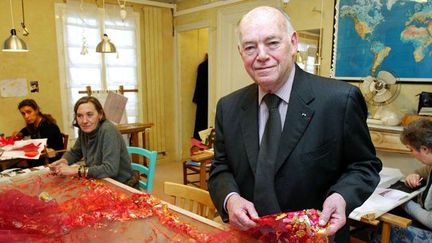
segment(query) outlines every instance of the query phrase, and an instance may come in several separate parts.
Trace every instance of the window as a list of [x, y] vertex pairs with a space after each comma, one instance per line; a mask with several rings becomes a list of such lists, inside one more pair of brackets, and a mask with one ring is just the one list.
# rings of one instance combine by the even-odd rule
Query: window
[[318, 47], [320, 41], [319, 30], [303, 31], [298, 31], [299, 38], [297, 58], [296, 62], [302, 69], [310, 73], [319, 75], [318, 71], [320, 63], [320, 58], [319, 54]]
[[[60, 75], [62, 91], [63, 103], [63, 119], [66, 128], [70, 129], [73, 119], [73, 107], [76, 101], [85, 94], [80, 94], [79, 91], [86, 91], [86, 86], [90, 86], [92, 90], [98, 90], [104, 92], [108, 90], [118, 90], [121, 84], [126, 89], [138, 89], [139, 71], [138, 61], [139, 57], [139, 47], [138, 43], [139, 29], [139, 15], [131, 9], [127, 9], [127, 17], [123, 22], [120, 18], [119, 6], [105, 4], [105, 11], [94, 4], [85, 4], [74, 1], [67, 1], [67, 3], [56, 4], [57, 35], [59, 50]], [[128, 92], [124, 94], [128, 99], [126, 110], [127, 122], [135, 122], [140, 119], [139, 100], [139, 92]], [[117, 53], [110, 53], [104, 54], [96, 53], [96, 46], [105, 32], [117, 48]], [[68, 130], [68, 134], [72, 134], [72, 130]]]

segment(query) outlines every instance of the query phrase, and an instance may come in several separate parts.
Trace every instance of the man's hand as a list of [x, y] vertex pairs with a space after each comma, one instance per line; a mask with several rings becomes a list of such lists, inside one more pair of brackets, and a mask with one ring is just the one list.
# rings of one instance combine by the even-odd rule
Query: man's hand
[[327, 197], [323, 204], [323, 210], [322, 210], [319, 222], [320, 226], [325, 226], [329, 222], [329, 227], [326, 233], [330, 236], [333, 235], [341, 228], [345, 225], [346, 221], [346, 217], [345, 213], [346, 207], [346, 203], [344, 199], [339, 193], [334, 193]]
[[243, 198], [239, 194], [234, 194], [229, 197], [226, 206], [227, 212], [228, 210], [230, 224], [236, 228], [243, 231], [247, 230], [256, 226], [256, 222], [252, 221], [258, 219], [258, 215], [254, 206], [251, 202]]

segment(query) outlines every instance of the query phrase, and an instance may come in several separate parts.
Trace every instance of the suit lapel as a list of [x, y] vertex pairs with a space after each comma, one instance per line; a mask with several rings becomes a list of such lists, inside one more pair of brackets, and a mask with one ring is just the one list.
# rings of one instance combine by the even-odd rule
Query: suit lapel
[[309, 105], [314, 99], [314, 93], [309, 85], [309, 81], [305, 77], [305, 72], [296, 66], [296, 72], [287, 112], [283, 130], [281, 137], [278, 153], [275, 166], [275, 171], [276, 173], [296, 146], [299, 140], [300, 140], [312, 118], [314, 111]]
[[255, 85], [251, 85], [251, 87], [246, 94], [246, 96], [242, 105], [242, 114], [239, 114], [241, 118], [241, 130], [243, 137], [247, 155], [250, 165], [254, 175], [255, 176], [256, 165], [259, 147], [258, 126], [258, 87]]

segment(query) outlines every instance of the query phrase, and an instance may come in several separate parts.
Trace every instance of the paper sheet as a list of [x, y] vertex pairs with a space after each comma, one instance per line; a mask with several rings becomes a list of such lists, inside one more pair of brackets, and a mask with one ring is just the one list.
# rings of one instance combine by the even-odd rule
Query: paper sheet
[[3, 97], [14, 97], [27, 96], [28, 92], [27, 82], [26, 79], [11, 79], [7, 80], [1, 80], [0, 83], [0, 96]]
[[350, 213], [349, 218], [359, 220], [365, 215], [370, 214], [374, 214], [374, 218], [376, 218], [387, 212], [408, 201], [413, 198], [421, 192], [424, 188], [418, 190], [411, 193], [407, 193], [402, 191], [388, 188], [391, 185], [403, 178], [404, 176], [399, 169], [395, 168], [384, 167], [380, 173], [380, 181], [378, 186], [370, 197], [359, 207], [355, 209]]
[[[0, 157], [0, 160], [14, 159], [18, 158], [29, 159], [39, 159], [40, 155], [46, 146], [47, 142], [46, 138], [42, 139], [34, 139], [15, 141], [14, 145], [8, 145], [0, 148], [3, 150]], [[26, 145], [33, 144], [38, 147], [37, 150], [38, 154], [32, 157], [26, 156], [25, 152], [19, 149]]]
[[104, 104], [104, 109], [107, 119], [117, 124], [121, 122], [122, 118], [127, 102], [128, 98], [124, 96], [110, 91], [108, 94]]

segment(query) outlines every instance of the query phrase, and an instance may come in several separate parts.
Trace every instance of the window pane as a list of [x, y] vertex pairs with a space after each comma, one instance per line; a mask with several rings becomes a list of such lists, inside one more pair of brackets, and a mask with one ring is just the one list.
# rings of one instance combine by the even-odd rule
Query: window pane
[[86, 17], [82, 17], [78, 14], [79, 15], [73, 15], [72, 13], [70, 17], [69, 15], [66, 19], [66, 23], [68, 27], [75, 25], [80, 26], [96, 27], [97, 29], [98, 24], [97, 19], [93, 18]]
[[82, 46], [83, 37], [85, 37], [88, 44], [95, 47], [97, 44], [100, 38], [99, 30], [96, 28], [87, 28], [84, 26], [67, 26], [66, 29], [67, 41], [67, 45], [70, 46]]
[[136, 69], [133, 67], [110, 67], [108, 68], [107, 69], [107, 79], [111, 86], [112, 85], [117, 85], [121, 84], [122, 85], [126, 83], [129, 84], [136, 84], [137, 77], [136, 76]]
[[136, 54], [136, 49], [134, 49], [118, 48], [116, 44], [118, 54], [118, 58], [117, 55], [106, 55], [105, 59], [107, 64], [111, 66], [113, 65], [126, 66], [136, 66], [137, 55]]
[[93, 68], [89, 67], [77, 68], [72, 67], [68, 70], [70, 70], [70, 79], [71, 87], [76, 87], [80, 85], [84, 85], [85, 86], [89, 85], [93, 87], [99, 87], [100, 85], [100, 72], [99, 68]]
[[[65, 83], [68, 88], [67, 103], [68, 110], [67, 115], [69, 119], [66, 124], [72, 124], [73, 118], [73, 106], [78, 99], [87, 94], [80, 94], [79, 91], [86, 91], [86, 86], [90, 86], [92, 90], [118, 90], [119, 86], [123, 85], [125, 89], [135, 89], [138, 85], [137, 60], [138, 56], [137, 51], [137, 38], [136, 29], [139, 28], [137, 20], [139, 15], [132, 10], [128, 8], [128, 18], [124, 21], [120, 20], [118, 13], [118, 6], [105, 5], [107, 12], [105, 18], [105, 24], [102, 26], [103, 14], [103, 10], [94, 4], [90, 4], [84, 3], [82, 8], [80, 3], [75, 1], [69, 1], [63, 4], [65, 11], [61, 12], [60, 18], [65, 19], [62, 31], [64, 35], [64, 47], [65, 66], [67, 70]], [[135, 122], [138, 120], [140, 108], [138, 106], [139, 94], [136, 92], [127, 92], [124, 94], [128, 99], [128, 103], [126, 107], [127, 112], [128, 122]], [[96, 46], [101, 40], [104, 28], [111, 40], [116, 46], [118, 54], [107, 54], [95, 53]], [[82, 51], [86, 45], [88, 53], [82, 56]]]
[[134, 31], [118, 29], [108, 29], [107, 27], [106, 32], [109, 36], [112, 42], [116, 44], [116, 46], [121, 47], [135, 48], [135, 41], [136, 39]]
[[87, 65], [100, 67], [98, 66], [102, 65], [100, 64], [101, 60], [99, 55], [95, 52], [90, 50], [89, 49], [87, 55], [82, 55], [81, 52], [81, 47], [69, 47], [68, 50], [69, 63], [73, 66], [87, 66]]

